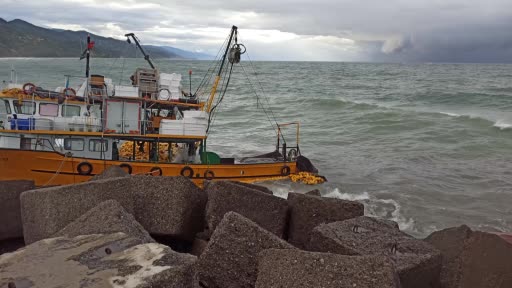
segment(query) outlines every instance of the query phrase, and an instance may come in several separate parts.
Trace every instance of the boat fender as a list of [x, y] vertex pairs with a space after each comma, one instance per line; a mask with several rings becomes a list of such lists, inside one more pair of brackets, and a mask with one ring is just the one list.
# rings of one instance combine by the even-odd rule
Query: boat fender
[[185, 166], [182, 170], [181, 168], [180, 174], [185, 177], [190, 178], [192, 178], [194, 174], [194, 172], [192, 168], [188, 166]]
[[75, 99], [76, 95], [76, 91], [72, 88], [68, 87], [63, 90], [63, 94], [65, 95], [66, 99], [73, 100]]
[[[154, 176], [162, 176], [163, 174], [162, 169], [159, 167], [155, 167], [157, 166], [153, 167], [150, 170], [151, 175]], [[159, 171], [157, 172], [155, 174], [155, 171]]]
[[78, 164], [77, 168], [77, 172], [81, 175], [89, 175], [91, 174], [93, 169], [92, 165], [88, 162], [82, 162]]
[[207, 180], [212, 180], [216, 177], [215, 176], [214, 172], [210, 170], [206, 170], [204, 173], [204, 178]]
[[27, 83], [23, 85], [23, 89], [22, 87], [24, 93], [28, 95], [33, 94], [35, 92], [36, 86], [32, 83]]
[[287, 176], [289, 175], [291, 171], [290, 167], [285, 165], [285, 166], [282, 167], [281, 171], [281, 175], [283, 176]]
[[131, 165], [130, 165], [126, 163], [123, 163], [118, 166], [121, 168], [127, 168], [128, 170], [128, 174], [130, 174], [131, 175], [133, 171], [132, 172], [132, 168]]

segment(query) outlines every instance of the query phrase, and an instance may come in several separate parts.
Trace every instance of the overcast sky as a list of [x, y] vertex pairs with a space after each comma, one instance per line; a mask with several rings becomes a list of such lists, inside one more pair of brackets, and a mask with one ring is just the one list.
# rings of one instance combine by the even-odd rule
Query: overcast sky
[[239, 26], [240, 40], [248, 46], [250, 55], [254, 59], [269, 60], [370, 61], [429, 62], [512, 62], [512, 0], [315, 0], [241, 0], [233, 1], [211, 0], [183, 0], [179, 1], [147, 0], [142, 1], [134, 0], [0, 0], [0, 17], [9, 20], [20, 18], [40, 26], [78, 30], [86, 30], [105, 36], [120, 38], [127, 32], [135, 32], [145, 44], [167, 45], [183, 49], [215, 54], [227, 35], [232, 24]]

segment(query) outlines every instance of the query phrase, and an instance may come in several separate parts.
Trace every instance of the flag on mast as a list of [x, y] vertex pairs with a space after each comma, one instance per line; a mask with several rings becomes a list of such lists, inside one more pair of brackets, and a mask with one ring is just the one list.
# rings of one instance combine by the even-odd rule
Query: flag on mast
[[90, 41], [87, 45], [86, 49], [83, 51], [80, 57], [80, 60], [85, 59], [88, 52], [94, 48], [95, 43], [94, 41]]

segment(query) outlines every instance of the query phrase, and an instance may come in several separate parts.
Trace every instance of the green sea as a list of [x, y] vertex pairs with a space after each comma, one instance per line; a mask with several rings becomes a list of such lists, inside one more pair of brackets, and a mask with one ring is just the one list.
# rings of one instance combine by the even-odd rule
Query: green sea
[[[330, 181], [317, 187], [282, 181], [263, 183], [284, 198], [289, 191], [305, 192], [318, 187], [324, 196], [363, 201], [367, 214], [397, 221], [405, 231], [417, 236], [425, 236], [434, 230], [456, 225], [467, 224], [477, 229], [489, 231], [512, 231], [512, 65], [480, 64], [380, 64], [358, 63], [292, 62], [243, 62], [234, 68], [230, 85], [220, 106], [209, 136], [209, 149], [225, 157], [242, 157], [274, 151], [277, 137], [271, 123], [300, 121], [300, 149]], [[11, 70], [16, 70], [14, 80], [21, 84], [31, 82], [48, 89], [66, 85], [63, 74], [84, 77], [84, 62], [77, 59], [28, 59], [0, 59], [0, 82], [11, 80]], [[101, 74], [113, 79], [115, 84], [129, 84], [129, 77], [136, 67], [148, 66], [142, 59], [92, 59], [92, 74]], [[184, 90], [189, 90], [188, 70], [192, 70], [192, 90], [194, 91], [212, 66], [209, 61], [182, 61], [156, 60], [161, 72], [182, 73]], [[295, 142], [295, 131], [288, 129], [284, 135], [290, 146]], [[79, 78], [72, 78], [71, 85], [76, 85]]]

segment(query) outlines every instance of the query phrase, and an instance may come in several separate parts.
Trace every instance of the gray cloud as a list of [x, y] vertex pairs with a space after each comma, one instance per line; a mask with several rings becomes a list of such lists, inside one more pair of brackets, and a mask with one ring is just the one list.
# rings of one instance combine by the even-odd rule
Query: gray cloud
[[[65, 27], [72, 24], [108, 36], [114, 36], [125, 31], [140, 32], [140, 36], [147, 44], [165, 44], [187, 49], [214, 52], [222, 42], [231, 24], [237, 24], [244, 36], [244, 29], [251, 29], [244, 39], [257, 48], [257, 58], [264, 59], [308, 60], [371, 61], [473, 62], [512, 62], [512, 37], [509, 32], [512, 27], [512, 0], [496, 0], [481, 1], [469, 0], [368, 0], [364, 1], [346, 0], [291, 0], [227, 1], [215, 0], [161, 1], [157, 0], [135, 1], [106, 0], [102, 1], [68, 0], [53, 0], [45, 1], [27, 0], [21, 5], [10, 0], [0, 0], [0, 17], [8, 19], [21, 18], [36, 24], [57, 27]], [[276, 41], [281, 36], [284, 40]]]

